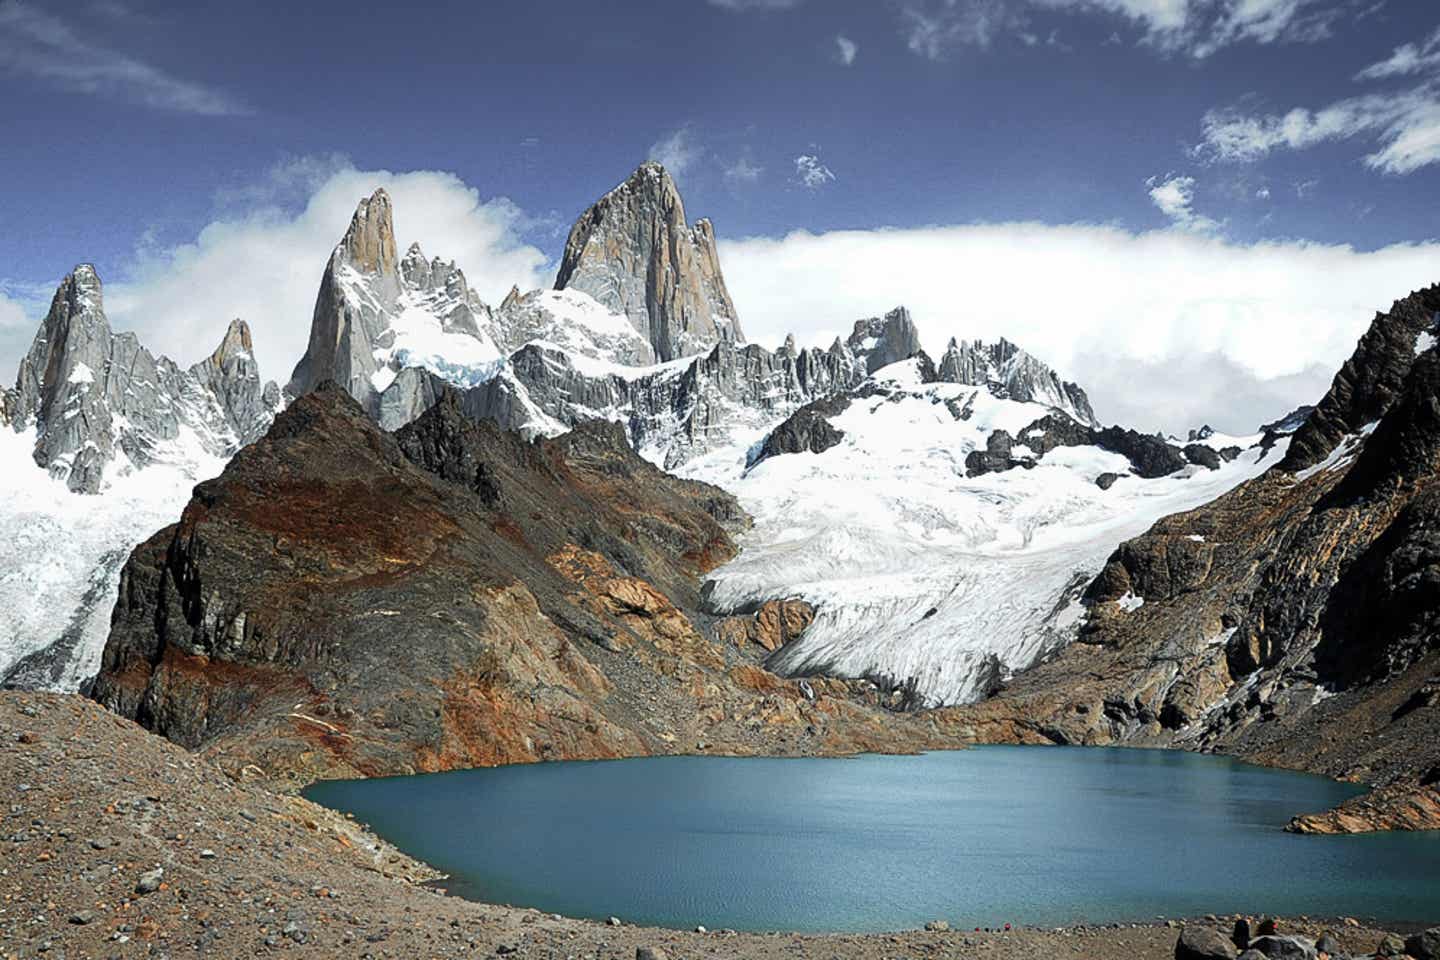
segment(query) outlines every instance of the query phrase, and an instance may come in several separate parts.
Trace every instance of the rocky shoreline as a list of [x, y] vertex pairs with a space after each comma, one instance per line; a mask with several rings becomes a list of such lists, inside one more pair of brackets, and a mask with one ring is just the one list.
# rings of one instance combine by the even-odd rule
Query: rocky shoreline
[[[1071, 955], [1102, 960], [1173, 957], [1183, 922], [1174, 920], [1005, 931], [1000, 917], [989, 931], [935, 929], [870, 935], [812, 935], [679, 931], [569, 919], [528, 909], [474, 903], [443, 895], [443, 882], [433, 870], [395, 850], [345, 817], [293, 796], [229, 777], [213, 764], [78, 696], [9, 691], [0, 694], [0, 776], [11, 794], [0, 820], [3, 865], [0, 880], [0, 956], [88, 958], [177, 956], [248, 957], [279, 951], [294, 956], [379, 958], [472, 956], [738, 958], [984, 957], [1004, 960]], [[1343, 949], [1357, 956], [1372, 952], [1390, 932], [1366, 923], [1303, 919], [1281, 921], [1282, 932], [1315, 940], [1332, 927]], [[1189, 925], [1229, 930], [1229, 918], [1207, 918]]]

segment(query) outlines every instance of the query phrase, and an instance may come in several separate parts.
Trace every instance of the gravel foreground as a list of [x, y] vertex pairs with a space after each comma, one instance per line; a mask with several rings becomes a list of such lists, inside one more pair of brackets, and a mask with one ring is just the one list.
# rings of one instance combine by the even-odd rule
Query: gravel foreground
[[[301, 957], [416, 958], [507, 956], [553, 960], [631, 960], [642, 947], [658, 960], [689, 958], [945, 958], [1135, 960], [1175, 957], [1177, 923], [996, 932], [916, 931], [884, 935], [738, 934], [730, 931], [686, 932], [575, 920], [524, 909], [473, 903], [441, 894], [434, 871], [392, 848], [339, 814], [255, 784], [235, 783], [207, 762], [78, 696], [0, 691], [0, 788], [9, 795], [0, 806], [0, 957], [75, 958], [296, 956]], [[1332, 926], [1346, 952], [1370, 953], [1385, 933], [1364, 925], [1282, 921], [1282, 931], [1315, 937]], [[1195, 923], [1230, 932], [1229, 920], [1209, 918]]]

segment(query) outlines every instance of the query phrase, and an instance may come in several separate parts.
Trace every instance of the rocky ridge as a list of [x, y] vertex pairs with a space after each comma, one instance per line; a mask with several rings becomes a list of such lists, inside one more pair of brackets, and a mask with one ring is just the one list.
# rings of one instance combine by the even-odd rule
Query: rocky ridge
[[184, 371], [168, 358], [153, 356], [132, 333], [113, 334], [104, 311], [101, 279], [92, 266], [83, 263], [63, 280], [19, 372], [6, 406], [14, 430], [35, 430], [34, 461], [65, 482], [73, 492], [100, 493], [109, 475], [200, 454], [224, 458], [263, 433], [281, 401], [274, 383], [262, 384], [251, 350], [250, 331], [244, 321], [234, 320], [212, 356]]

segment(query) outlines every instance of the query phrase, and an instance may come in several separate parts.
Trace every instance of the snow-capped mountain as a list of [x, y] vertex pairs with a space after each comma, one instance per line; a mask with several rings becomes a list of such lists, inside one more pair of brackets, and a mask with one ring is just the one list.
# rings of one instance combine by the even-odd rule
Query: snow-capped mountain
[[80, 265], [62, 281], [5, 403], [8, 425], [0, 433], [0, 529], [0, 679], [3, 683], [72, 689], [93, 672], [109, 625], [119, 571], [133, 546], [176, 517], [195, 482], [216, 475], [237, 450], [264, 434], [281, 402], [277, 386], [260, 380], [247, 325], [235, 320], [212, 355], [187, 369], [149, 352], [132, 333], [113, 334], [104, 312], [102, 283], [92, 266]]
[[[389, 431], [413, 421], [452, 390], [465, 414], [532, 436], [555, 436], [588, 419], [620, 423], [635, 450], [671, 471], [727, 487], [756, 519], [739, 559], [715, 571], [707, 595], [715, 613], [745, 613], [769, 599], [801, 596], [817, 607], [814, 626], [769, 659], [776, 672], [870, 676], [908, 692], [915, 703], [953, 703], [983, 694], [997, 680], [1075, 639], [1081, 614], [1074, 598], [1116, 545], [1163, 514], [1205, 501], [1260, 470], [1270, 458], [1248, 438], [1177, 444], [1098, 422], [1084, 391], [1014, 344], [951, 341], [937, 365], [924, 353], [916, 324], [904, 307], [859, 321], [827, 348], [797, 349], [792, 337], [776, 350], [745, 342], [707, 220], [689, 226], [677, 188], [661, 166], [649, 162], [580, 216], [566, 245], [554, 290], [513, 291], [495, 308], [481, 301], [455, 263], [396, 248], [395, 209], [383, 189], [362, 201], [322, 271], [308, 346], [285, 391], [293, 399], [333, 379]], [[20, 580], [5, 581], [24, 611], [10, 630], [0, 676], [43, 647], [47, 683], [76, 683], [93, 667], [120, 564], [131, 546], [175, 516], [188, 483], [218, 471], [227, 456], [264, 430], [280, 401], [278, 390], [259, 388], [244, 326], [234, 327], [215, 357], [182, 374], [167, 360], [136, 362], [136, 377], [123, 383], [111, 355], [150, 357], [130, 338], [110, 338], [93, 273], [77, 270], [63, 288], [5, 409], [21, 431], [36, 430], [36, 458], [77, 489], [108, 489], [93, 508], [74, 508], [45, 485], [15, 493], [23, 544], [44, 536], [69, 536], [78, 548], [51, 557], [54, 608], [77, 611], [61, 645], [41, 612], [46, 599], [19, 598]], [[12, 545], [21, 574], [39, 562]], [[62, 336], [75, 345], [56, 352], [47, 346]]]

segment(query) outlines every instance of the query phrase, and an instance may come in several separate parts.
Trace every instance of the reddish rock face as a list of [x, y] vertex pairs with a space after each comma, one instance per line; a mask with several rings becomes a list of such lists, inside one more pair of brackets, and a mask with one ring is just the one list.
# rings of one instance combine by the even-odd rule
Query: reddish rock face
[[716, 625], [717, 638], [722, 642], [743, 648], [747, 644], [756, 644], [767, 653], [773, 653], [792, 640], [796, 639], [814, 622], [815, 609], [803, 600], [767, 600], [752, 617], [737, 616], [726, 618]]
[[[184, 746], [207, 751], [236, 773], [247, 769], [292, 785], [323, 776], [377, 775], [546, 759], [614, 757], [694, 750], [700, 741], [723, 752], [847, 752], [884, 743], [893, 750], [939, 743], [916, 719], [886, 715], [865, 683], [801, 684], [754, 668], [752, 655], [714, 638], [714, 623], [700, 608], [697, 578], [736, 550], [720, 518], [741, 516], [733, 500], [715, 488], [667, 476], [634, 454], [616, 425], [588, 425], [553, 441], [533, 443], [465, 418], [452, 396], [396, 434], [382, 433], [346, 393], [332, 385], [296, 400], [265, 438], [238, 454], [220, 478], [200, 485], [180, 521], [136, 549], [127, 565], [94, 697]], [[766, 650], [799, 633], [811, 615], [804, 604], [774, 602], [751, 621], [755, 643]]]

